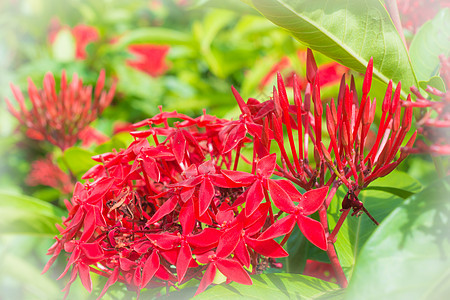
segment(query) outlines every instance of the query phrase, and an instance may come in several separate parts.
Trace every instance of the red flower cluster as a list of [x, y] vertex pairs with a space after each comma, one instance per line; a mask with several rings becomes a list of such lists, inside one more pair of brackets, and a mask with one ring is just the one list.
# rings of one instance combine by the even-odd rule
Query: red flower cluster
[[402, 23], [405, 28], [413, 32], [417, 31], [420, 26], [427, 21], [432, 19], [441, 8], [450, 7], [450, 3], [446, 0], [429, 0], [425, 1], [421, 0], [398, 0], [398, 8], [401, 15]]
[[82, 80], [74, 73], [71, 83], [68, 83], [64, 70], [61, 77], [61, 87], [58, 94], [55, 81], [53, 74], [47, 73], [45, 76], [42, 90], [38, 90], [30, 78], [28, 81], [28, 94], [32, 105], [32, 109], [27, 109], [25, 102], [24, 96], [19, 88], [11, 84], [11, 88], [15, 98], [21, 110], [17, 111], [7, 98], [5, 99], [9, 110], [14, 117], [16, 117], [23, 126], [27, 127], [27, 135], [31, 138], [38, 140], [46, 140], [64, 150], [74, 145], [80, 137], [80, 133], [87, 128], [90, 123], [96, 119], [111, 102], [113, 98], [115, 89], [115, 81], [112, 87], [108, 92], [103, 91], [105, 79], [105, 73], [101, 70], [94, 92], [91, 86], [83, 86]]
[[[51, 258], [44, 271], [48, 269], [62, 251], [71, 253], [61, 278], [72, 268], [67, 290], [79, 274], [84, 287], [91, 291], [90, 271], [109, 278], [100, 296], [118, 280], [139, 293], [141, 289], [159, 286], [174, 286], [194, 278], [201, 280], [196, 294], [205, 290], [213, 281], [217, 272], [221, 272], [229, 281], [247, 284], [253, 283], [248, 273], [259, 273], [269, 266], [280, 267], [274, 259], [288, 255], [282, 247], [296, 225], [308, 240], [320, 249], [330, 251], [327, 226], [322, 217], [332, 197], [326, 198], [331, 185], [333, 189], [343, 182], [355, 194], [375, 178], [389, 173], [404, 157], [392, 162], [409, 127], [411, 108], [407, 108], [400, 127], [399, 87], [392, 101], [390, 88], [383, 104], [383, 115], [378, 138], [372, 151], [365, 151], [366, 137], [374, 118], [375, 104], [368, 97], [372, 73], [372, 62], [370, 62], [364, 83], [362, 101], [359, 105], [354, 84], [349, 88], [343, 81], [336, 108], [333, 101], [326, 109], [327, 125], [331, 141], [327, 148], [322, 141], [322, 103], [320, 98], [319, 75], [311, 52], [309, 50], [306, 88], [303, 102], [297, 81], [294, 77], [294, 104], [289, 103], [281, 76], [278, 77], [278, 91], [274, 88], [273, 99], [263, 102], [251, 98], [246, 103], [233, 87], [232, 91], [242, 112], [238, 120], [228, 121], [204, 114], [196, 119], [176, 112], [164, 112], [133, 125], [135, 131], [129, 132], [136, 140], [126, 149], [93, 157], [99, 164], [85, 174], [86, 184], [77, 183], [72, 200], [66, 203], [69, 215], [59, 228], [61, 235], [49, 250]], [[240, 153], [245, 146], [253, 148], [253, 157], [249, 160]], [[308, 145], [311, 140], [316, 164], [309, 164]], [[293, 156], [293, 163], [285, 148], [283, 131], [287, 132], [288, 143]], [[251, 172], [237, 171], [239, 162], [251, 164]], [[310, 216], [317, 210], [321, 214], [321, 223]], [[275, 141], [281, 154], [278, 159], [273, 146]], [[274, 239], [283, 235], [284, 239], [279, 245]], [[297, 130], [298, 144], [294, 140], [293, 130]], [[349, 208], [358, 206], [354, 199]], [[273, 179], [274, 174], [284, 179]], [[307, 191], [301, 194], [299, 187]]]
[[[414, 148], [409, 147], [407, 151], [414, 153], [428, 153], [435, 156], [444, 155], [450, 155], [450, 91], [442, 92], [430, 86], [425, 90], [429, 93], [436, 96], [441, 97], [440, 101], [432, 101], [423, 96], [416, 87], [412, 87], [411, 90], [417, 97], [417, 102], [411, 102], [403, 103], [404, 106], [409, 106], [423, 108], [429, 108], [427, 111], [423, 110], [419, 119], [416, 124], [419, 127], [418, 132], [426, 138], [427, 142], [420, 140], [418, 140]], [[444, 56], [440, 56], [441, 64], [441, 75], [444, 80], [446, 86], [450, 88], [450, 59]]]
[[136, 56], [136, 59], [127, 61], [128, 65], [136, 69], [146, 73], [152, 77], [156, 77], [163, 74], [169, 68], [165, 61], [165, 58], [169, 51], [170, 47], [166, 45], [139, 44], [138, 44], [134, 45], [130, 45], [128, 48], [129, 51]]

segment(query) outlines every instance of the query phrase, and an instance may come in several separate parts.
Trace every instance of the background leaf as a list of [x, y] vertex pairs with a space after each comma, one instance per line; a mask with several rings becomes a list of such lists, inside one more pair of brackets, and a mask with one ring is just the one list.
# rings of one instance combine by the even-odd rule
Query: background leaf
[[368, 186], [365, 190], [379, 190], [387, 192], [395, 195], [405, 199], [414, 194], [422, 190], [422, 185], [415, 179], [406, 173], [399, 171], [395, 170], [388, 175], [384, 177], [377, 179]]
[[404, 95], [409, 94], [409, 87], [417, 84], [406, 49], [387, 12], [379, 0], [337, 0], [333, 1], [321, 0], [253, 0], [253, 4], [263, 15], [276, 24], [286, 29], [298, 40], [312, 49], [320, 52], [346, 66], [359, 72], [364, 73], [370, 57], [374, 58], [374, 76], [386, 84], [391, 79], [396, 83], [401, 80]]
[[278, 273], [276, 274], [264, 274], [251, 276], [254, 284], [250, 286], [238, 284], [234, 282], [228, 285], [223, 284], [212, 287], [193, 299], [315, 299], [326, 294], [341, 289], [335, 284], [331, 283], [312, 277], [295, 274], [286, 274]]
[[22, 195], [14, 194], [2, 191], [0, 194], [0, 209], [2, 216], [0, 219], [0, 234], [21, 234], [55, 236], [58, 232], [54, 224], [62, 222], [60, 218], [63, 214], [62, 210], [52, 204], [30, 197]]
[[93, 152], [77, 147], [72, 147], [63, 152], [63, 159], [67, 166], [75, 175], [79, 175], [84, 173], [92, 167], [97, 164], [91, 157], [95, 155]]
[[449, 237], [450, 215], [450, 204], [448, 197], [450, 190], [450, 181], [448, 177], [446, 179], [431, 185], [420, 193], [413, 196], [391, 213], [377, 229], [364, 246], [357, 263], [353, 277], [348, 288], [348, 299], [361, 299], [361, 291], [364, 291], [364, 299], [446, 299], [450, 292], [450, 241]]
[[440, 64], [439, 57], [442, 54], [446, 56], [450, 55], [450, 10], [447, 8], [440, 11], [433, 20], [429, 21], [422, 26], [412, 40], [409, 51], [412, 63], [416, 76], [419, 81], [428, 81], [433, 76], [438, 74]]

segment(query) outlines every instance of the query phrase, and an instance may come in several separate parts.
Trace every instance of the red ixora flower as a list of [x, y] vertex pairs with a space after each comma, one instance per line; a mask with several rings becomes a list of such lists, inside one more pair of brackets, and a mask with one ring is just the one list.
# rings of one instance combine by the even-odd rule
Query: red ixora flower
[[401, 16], [402, 23], [405, 28], [415, 33], [419, 27], [427, 21], [432, 19], [441, 8], [450, 7], [450, 3], [446, 0], [398, 0], [398, 6], [399, 12]]
[[170, 47], [166, 45], [139, 44], [138, 44], [133, 45], [129, 45], [128, 50], [137, 57], [133, 60], [127, 60], [127, 64], [132, 67], [143, 72], [144, 72], [153, 77], [159, 76], [163, 74], [168, 70], [169, 66], [166, 64], [165, 59], [170, 49]]
[[20, 89], [11, 83], [11, 88], [20, 109], [16, 110], [9, 100], [5, 99], [9, 110], [14, 117], [16, 117], [20, 124], [27, 128], [27, 135], [31, 138], [38, 140], [46, 140], [64, 150], [74, 145], [80, 137], [81, 132], [85, 135], [89, 124], [96, 119], [111, 102], [113, 98], [116, 84], [115, 81], [109, 91], [104, 91], [105, 75], [104, 71], [102, 70], [99, 77], [94, 92], [92, 86], [84, 86], [81, 80], [75, 72], [70, 83], [67, 82], [65, 71], [62, 72], [60, 90], [57, 92], [54, 76], [49, 72], [45, 76], [42, 90], [38, 90], [31, 79], [28, 80], [28, 94], [32, 106], [29, 110], [25, 103], [25, 99]]
[[99, 40], [100, 36], [98, 30], [94, 27], [87, 25], [83, 24], [79, 24], [71, 28], [65, 25], [63, 26], [57, 18], [51, 20], [48, 38], [51, 44], [55, 41], [56, 37], [60, 30], [65, 28], [70, 30], [75, 40], [75, 47], [76, 45], [75, 54], [75, 58], [79, 60], [86, 59], [87, 55], [85, 48], [88, 44]]
[[[280, 75], [272, 99], [262, 102], [252, 98], [245, 102], [233, 87], [232, 91], [242, 112], [239, 120], [231, 121], [204, 114], [196, 119], [176, 112], [164, 112], [130, 126], [135, 140], [125, 149], [92, 157], [98, 163], [82, 177], [86, 182], [76, 184], [73, 196], [66, 204], [69, 213], [59, 228], [60, 234], [48, 252], [52, 256], [44, 270], [45, 272], [62, 252], [71, 253], [62, 276], [70, 271], [70, 279], [65, 290], [69, 291], [71, 283], [79, 276], [86, 289], [92, 290], [90, 271], [109, 278], [99, 297], [115, 282], [120, 281], [139, 294], [141, 289], [162, 286], [171, 287], [195, 279], [201, 280], [196, 293], [201, 293], [211, 284], [217, 272], [221, 272], [228, 280], [245, 284], [253, 284], [250, 275], [263, 273], [268, 267], [281, 268], [276, 259], [287, 255], [283, 247], [296, 223], [305, 237], [314, 245], [323, 250], [331, 251], [328, 229], [323, 220], [331, 198], [328, 191], [344, 184], [353, 198], [343, 214], [348, 214], [349, 209], [363, 209], [356, 198], [358, 192], [375, 179], [389, 173], [407, 155], [403, 153], [394, 160], [411, 122], [412, 108], [406, 108], [401, 123], [400, 86], [396, 90], [392, 100], [392, 82], [384, 100], [380, 129], [372, 150], [366, 148], [366, 139], [374, 118], [375, 102], [370, 101], [368, 94], [372, 77], [372, 60], [368, 64], [360, 104], [354, 84], [349, 87], [343, 79], [337, 102], [331, 101], [326, 110], [327, 127], [331, 141], [327, 147], [322, 142], [322, 122], [323, 108], [320, 96], [320, 71], [316, 66], [312, 52], [308, 50], [307, 81], [303, 100], [298, 81], [294, 78], [294, 104], [289, 103], [283, 80]], [[246, 172], [237, 169], [238, 161], [249, 164], [252, 171]], [[244, 157], [240, 150], [249, 146], [253, 152], [252, 157]], [[314, 148], [314, 165], [310, 160], [307, 149]], [[285, 140], [292, 153], [293, 161], [288, 157]], [[274, 240], [281, 235], [285, 236], [280, 244]], [[313, 213], [319, 212], [320, 222], [314, 219]], [[295, 129], [298, 136], [296, 144], [292, 134]], [[276, 215], [272, 209], [276, 207], [280, 210]], [[283, 178], [274, 180], [272, 174]], [[276, 151], [270, 146], [277, 143]]]
[[26, 179], [26, 184], [30, 186], [43, 185], [48, 186], [54, 188], [58, 190], [64, 194], [68, 194], [72, 192], [73, 188], [73, 184], [69, 175], [64, 172], [55, 164], [50, 155], [48, 157], [34, 161], [31, 165], [31, 170]]
[[[416, 125], [420, 134], [425, 137], [425, 141], [418, 140], [414, 148], [410, 147], [406, 150], [411, 153], [428, 153], [434, 156], [450, 155], [450, 91], [442, 92], [435, 88], [428, 86], [426, 90], [429, 94], [439, 97], [441, 101], [431, 100], [422, 95], [416, 87], [412, 87], [411, 90], [417, 97], [416, 102], [404, 102], [402, 106], [422, 108], [421, 118], [417, 120]], [[442, 55], [440, 56], [441, 68], [440, 72], [446, 86], [450, 87], [450, 58]], [[424, 108], [428, 108], [427, 112]]]

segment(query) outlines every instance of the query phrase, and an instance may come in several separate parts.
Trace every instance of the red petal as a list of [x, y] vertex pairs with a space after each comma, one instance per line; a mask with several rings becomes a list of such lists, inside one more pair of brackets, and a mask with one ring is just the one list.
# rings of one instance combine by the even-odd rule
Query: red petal
[[278, 185], [277, 181], [273, 180], [269, 180], [268, 183], [269, 192], [276, 207], [285, 212], [289, 213], [293, 213], [295, 208], [295, 206], [292, 200], [287, 192], [282, 188]]
[[141, 287], [145, 287], [148, 283], [153, 277], [158, 269], [160, 264], [160, 259], [157, 251], [153, 251], [146, 261], [143, 267], [142, 276], [142, 283]]
[[202, 183], [199, 190], [199, 215], [203, 215], [205, 213], [209, 206], [214, 196], [215, 192], [214, 186], [212, 185], [211, 181], [207, 178], [205, 178]]
[[195, 222], [196, 222], [194, 215], [194, 206], [192, 205], [192, 201], [190, 201], [183, 206], [180, 211], [179, 220], [181, 225], [183, 229], [183, 235], [187, 235], [187, 234], [191, 233], [195, 226]]
[[78, 270], [78, 271], [81, 281], [83, 285], [89, 293], [92, 291], [92, 282], [90, 277], [89, 266], [86, 264], [82, 262], [81, 262], [77, 264]]
[[226, 258], [227, 257], [233, 252], [237, 245], [240, 239], [242, 231], [242, 227], [241, 224], [236, 224], [236, 225], [230, 228], [226, 231], [222, 235], [219, 240], [219, 244], [218, 244], [216, 252], [218, 257]]
[[320, 222], [308, 217], [302, 215], [298, 215], [297, 219], [297, 223], [301, 231], [308, 240], [316, 246], [323, 250], [327, 250], [327, 244], [325, 236], [325, 232], [323, 227]]
[[172, 212], [175, 208], [178, 202], [177, 200], [177, 196], [173, 196], [167, 200], [158, 210], [147, 223], [148, 224], [152, 224], [156, 222], [168, 214]]
[[151, 241], [159, 248], [161, 248], [165, 250], [169, 250], [172, 249], [180, 244], [181, 239], [178, 235], [166, 233], [161, 233], [163, 234], [146, 234], [145, 236]]
[[197, 295], [204, 291], [213, 281], [215, 277], [216, 273], [216, 268], [215, 264], [210, 264], [203, 275], [202, 279], [196, 292], [195, 295]]
[[186, 150], [186, 141], [185, 137], [181, 131], [182, 130], [178, 130], [175, 134], [173, 138], [173, 152], [178, 163], [182, 162], [184, 158]]
[[307, 63], [306, 67], [307, 79], [311, 84], [314, 82], [316, 76], [317, 70], [318, 69], [311, 49], [308, 48], [307, 51]]
[[193, 246], [194, 247], [206, 247], [211, 246], [217, 243], [218, 243], [220, 237], [222, 233], [222, 232], [212, 228], [204, 228], [199, 234], [193, 235], [188, 235], [186, 238], [189, 244]]
[[246, 241], [247, 245], [251, 247], [253, 249], [258, 253], [263, 255], [267, 257], [277, 258], [280, 257], [284, 257], [288, 256], [288, 253], [276, 242], [272, 239], [266, 240], [259, 240], [246, 237], [245, 241]]
[[117, 281], [119, 276], [119, 267], [116, 267], [109, 277], [102, 291], [97, 299], [97, 300], [102, 298], [105, 293], [106, 293], [107, 289]]
[[278, 185], [287, 193], [288, 193], [292, 201], [300, 201], [303, 197], [302, 195], [293, 184], [291, 181], [285, 180], [275, 180]]
[[276, 164], [276, 153], [273, 153], [267, 156], [266, 156], [257, 162], [256, 169], [257, 174], [258, 174], [265, 178], [269, 178], [272, 174], [275, 168]]
[[246, 245], [243, 239], [241, 239], [234, 251], [235, 256], [234, 257], [238, 259], [242, 264], [248, 268], [250, 265], [250, 258], [248, 250]]
[[208, 173], [214, 174], [215, 172], [215, 167], [211, 160], [209, 160], [205, 162], [198, 166], [198, 170], [200, 174], [210, 174]]
[[252, 281], [249, 275], [242, 266], [240, 263], [235, 260], [227, 259], [221, 259], [216, 262], [217, 266], [217, 267], [227, 278], [228, 279], [244, 285], [252, 285]]
[[155, 181], [158, 182], [160, 181], [160, 172], [157, 166], [156, 161], [152, 158], [145, 158], [144, 156], [142, 163], [143, 168], [144, 170], [147, 175], [148, 176]]
[[178, 277], [178, 282], [180, 282], [183, 280], [191, 260], [192, 260], [192, 253], [190, 247], [187, 243], [183, 243], [179, 252], [176, 264], [177, 275]]
[[101, 199], [110, 189], [114, 181], [114, 178], [106, 178], [106, 177], [94, 182], [91, 186], [95, 186], [95, 187], [91, 192], [86, 202], [94, 202], [94, 203]]
[[262, 235], [258, 237], [258, 240], [266, 240], [271, 239], [287, 234], [292, 230], [295, 225], [295, 217], [294, 215], [290, 215], [286, 217], [277, 221], [264, 231]]
[[325, 200], [326, 196], [328, 192], [328, 186], [325, 186], [320, 188], [308, 191], [303, 195], [303, 199], [299, 202], [299, 206], [303, 208], [303, 210], [302, 214], [306, 215], [306, 216], [311, 214], [317, 211], [323, 203]]
[[222, 174], [229, 179], [234, 182], [242, 185], [243, 186], [247, 186], [251, 184], [255, 181], [256, 177], [255, 175], [249, 173], [238, 171], [225, 170], [221, 170]]
[[371, 87], [373, 70], [373, 57], [371, 57], [368, 63], [364, 79], [363, 84], [362, 91], [363, 89], [363, 94], [366, 95], [369, 93]]
[[104, 256], [104, 254], [102, 248], [96, 243], [83, 243], [85, 244], [81, 244], [80, 247], [83, 251], [87, 258], [94, 260], [98, 260]]
[[238, 124], [240, 125], [234, 126], [234, 127], [226, 137], [225, 141], [224, 142], [224, 146], [221, 154], [225, 154], [232, 150], [245, 138], [247, 131], [246, 127], [242, 124]]
[[260, 180], [257, 180], [252, 184], [248, 190], [247, 197], [246, 196], [245, 214], [246, 216], [250, 216], [258, 207], [264, 198], [264, 196], [262, 184]]

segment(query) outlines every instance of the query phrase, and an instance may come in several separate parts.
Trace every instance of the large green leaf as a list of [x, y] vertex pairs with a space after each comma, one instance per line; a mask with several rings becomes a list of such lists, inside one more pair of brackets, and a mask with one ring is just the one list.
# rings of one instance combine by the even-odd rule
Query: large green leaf
[[336, 284], [331, 283], [312, 277], [297, 274], [278, 273], [274, 274], [252, 275], [253, 285], [249, 286], [236, 283], [218, 285], [211, 288], [194, 298], [195, 299], [315, 299], [340, 289]]
[[420, 193], [413, 196], [391, 213], [368, 240], [362, 250], [357, 263], [352, 280], [348, 288], [348, 299], [446, 299], [450, 293], [450, 241], [449, 237], [450, 219], [450, 202], [448, 196], [450, 192], [450, 179], [448, 178], [428, 187]]
[[422, 26], [412, 40], [409, 52], [416, 76], [419, 81], [428, 81], [433, 76], [437, 75], [438, 73], [440, 63], [439, 58], [441, 54], [448, 56], [450, 53], [450, 10], [447, 8], [439, 12], [433, 20], [429, 21]]
[[297, 39], [309, 47], [326, 55], [344, 65], [359, 72], [364, 73], [370, 57], [374, 58], [374, 76], [386, 84], [391, 79], [396, 83], [401, 80], [404, 94], [409, 93], [409, 87], [417, 84], [407, 51], [386, 10], [379, 0], [253, 0], [253, 4], [263, 15], [276, 24], [286, 29]]
[[17, 234], [40, 235], [53, 236], [58, 233], [55, 224], [61, 222], [60, 218], [63, 214], [61, 210], [52, 204], [31, 197], [0, 191], [0, 209], [2, 216], [0, 219], [0, 234]]
[[[358, 217], [349, 214], [339, 231], [335, 245], [338, 257], [346, 275], [350, 279], [358, 256], [364, 244], [377, 227], [369, 218], [365, 213]], [[377, 190], [365, 190], [360, 193], [358, 197], [372, 216], [379, 222], [380, 222], [394, 209], [403, 202], [403, 199], [391, 193]], [[330, 228], [332, 230], [341, 214], [340, 210], [342, 200], [345, 195], [344, 189], [339, 189], [335, 198], [331, 203], [328, 209], [328, 216]]]
[[404, 172], [394, 170], [393, 172], [386, 176], [381, 178], [378, 178], [367, 187], [366, 190], [379, 190], [391, 193], [405, 199], [418, 192], [422, 191], [422, 185], [416, 180]]

